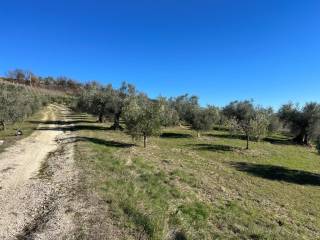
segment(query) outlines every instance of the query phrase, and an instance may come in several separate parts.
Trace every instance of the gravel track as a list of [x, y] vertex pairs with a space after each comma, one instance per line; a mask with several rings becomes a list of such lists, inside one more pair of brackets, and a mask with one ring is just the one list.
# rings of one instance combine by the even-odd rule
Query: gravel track
[[68, 130], [69, 124], [55, 123], [55, 121], [60, 120], [67, 121], [68, 109], [62, 106], [50, 105], [45, 113], [43, 121], [52, 121], [52, 124], [40, 124], [37, 130], [30, 136], [19, 141], [0, 155], [0, 239], [76, 239], [76, 229], [79, 227], [74, 223], [75, 216], [84, 205], [76, 196], [79, 172], [77, 170], [74, 163], [74, 147], [72, 142], [68, 142], [68, 139], [72, 139], [73, 132]]

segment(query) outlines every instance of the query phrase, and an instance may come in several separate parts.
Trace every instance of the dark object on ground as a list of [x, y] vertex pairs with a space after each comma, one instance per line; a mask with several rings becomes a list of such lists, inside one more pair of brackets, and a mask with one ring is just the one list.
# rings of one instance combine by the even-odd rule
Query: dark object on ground
[[17, 130], [15, 135], [18, 136], [24, 135], [23, 134], [23, 132], [21, 130]]

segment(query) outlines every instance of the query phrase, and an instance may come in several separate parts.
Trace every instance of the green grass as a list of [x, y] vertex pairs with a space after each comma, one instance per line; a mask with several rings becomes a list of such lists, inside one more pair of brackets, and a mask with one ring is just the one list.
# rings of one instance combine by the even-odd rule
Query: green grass
[[[0, 152], [2, 152], [8, 147], [12, 145], [17, 141], [30, 135], [31, 135], [36, 128], [38, 124], [37, 122], [41, 120], [43, 115], [41, 110], [32, 116], [26, 119], [25, 120], [25, 121], [13, 124], [8, 124], [5, 131], [0, 131], [0, 140], [4, 140], [4, 144], [0, 145]], [[17, 129], [21, 129], [24, 135], [20, 136], [15, 136], [16, 132]]]
[[111, 212], [110, 218], [117, 227], [131, 233], [125, 239], [205, 239], [320, 239], [320, 157], [314, 149], [293, 145], [284, 136], [274, 136], [260, 143], [251, 143], [251, 150], [244, 150], [245, 141], [235, 137], [231, 138], [224, 131], [213, 131], [203, 134], [200, 139], [194, 138], [191, 131], [178, 128], [164, 129], [164, 137], [150, 139], [147, 149], [143, 148], [141, 142], [132, 143], [130, 138], [125, 133], [107, 130], [108, 124], [89, 123], [92, 118], [82, 115], [80, 119], [88, 122], [77, 123], [82, 126], [75, 130], [79, 138], [76, 146], [78, 163], [85, 171], [88, 186], [94, 189], [104, 201], [103, 202]]

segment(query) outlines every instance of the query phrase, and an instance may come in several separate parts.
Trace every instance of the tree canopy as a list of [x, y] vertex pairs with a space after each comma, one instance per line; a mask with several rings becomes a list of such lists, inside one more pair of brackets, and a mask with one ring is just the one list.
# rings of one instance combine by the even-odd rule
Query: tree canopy
[[223, 113], [229, 120], [229, 126], [233, 131], [242, 133], [245, 135], [247, 142], [246, 148], [249, 149], [249, 143], [250, 139], [254, 139], [258, 140], [267, 133], [267, 130], [270, 123], [270, 117], [272, 113], [271, 109], [265, 109], [258, 106], [254, 106], [253, 101], [244, 100], [246, 101], [235, 101], [230, 103], [230, 104], [223, 108]]
[[300, 108], [300, 107], [291, 103], [283, 105], [279, 110], [278, 114], [280, 119], [285, 123], [285, 126], [289, 127], [290, 131], [294, 137], [294, 141], [301, 144], [309, 145], [311, 140], [316, 140], [320, 133], [320, 104], [313, 102], [309, 103], [306, 103], [304, 107]]
[[150, 101], [144, 94], [138, 94], [140, 95], [128, 97], [125, 104], [123, 111], [124, 112], [123, 117], [124, 121], [126, 125], [127, 133], [133, 137], [133, 139], [137, 139], [143, 136], [144, 147], [146, 147], [148, 137], [160, 134], [161, 126], [161, 106], [158, 102]]

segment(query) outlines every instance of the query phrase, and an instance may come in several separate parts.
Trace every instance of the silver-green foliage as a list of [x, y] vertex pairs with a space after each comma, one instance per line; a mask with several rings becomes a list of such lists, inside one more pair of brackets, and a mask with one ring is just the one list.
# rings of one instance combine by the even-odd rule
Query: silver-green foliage
[[180, 121], [179, 115], [177, 111], [170, 103], [167, 99], [163, 97], [159, 97], [157, 100], [157, 102], [160, 106], [160, 113], [161, 125], [165, 127], [176, 126], [179, 124], [179, 119]]
[[315, 102], [311, 102], [305, 104], [302, 108], [298, 106], [291, 103], [283, 105], [280, 109], [278, 113], [279, 117], [284, 123], [286, 127], [289, 127], [291, 133], [294, 137], [294, 141], [300, 144], [310, 145], [310, 142], [317, 139], [318, 136], [320, 136], [320, 104]]
[[272, 109], [268, 109], [253, 105], [252, 101], [233, 101], [223, 109], [223, 114], [228, 118], [229, 126], [232, 132], [236, 133], [240, 133], [245, 135], [247, 140], [247, 150], [249, 147], [249, 140], [252, 139], [259, 141], [262, 137], [266, 135], [268, 131], [268, 127], [270, 126], [270, 120], [273, 115]]
[[200, 108], [200, 107], [196, 109], [192, 112], [191, 124], [192, 130], [193, 128], [196, 132], [197, 131], [199, 137], [201, 131], [207, 131], [212, 129], [214, 125], [214, 124], [218, 123], [219, 119], [219, 110], [217, 107], [211, 106], [207, 106], [207, 108]]
[[161, 103], [154, 101], [150, 101], [145, 95], [141, 94], [136, 96], [132, 96], [126, 100], [123, 111], [123, 118], [126, 125], [126, 129], [128, 134], [132, 136], [135, 139], [143, 137], [144, 141], [144, 147], [146, 147], [146, 142], [148, 137], [159, 134], [161, 129]]
[[0, 130], [5, 130], [6, 124], [11, 123], [22, 121], [27, 117], [31, 115], [37, 111], [42, 106], [47, 102], [47, 97], [40, 93], [36, 91], [26, 87], [18, 85], [0, 83]]

